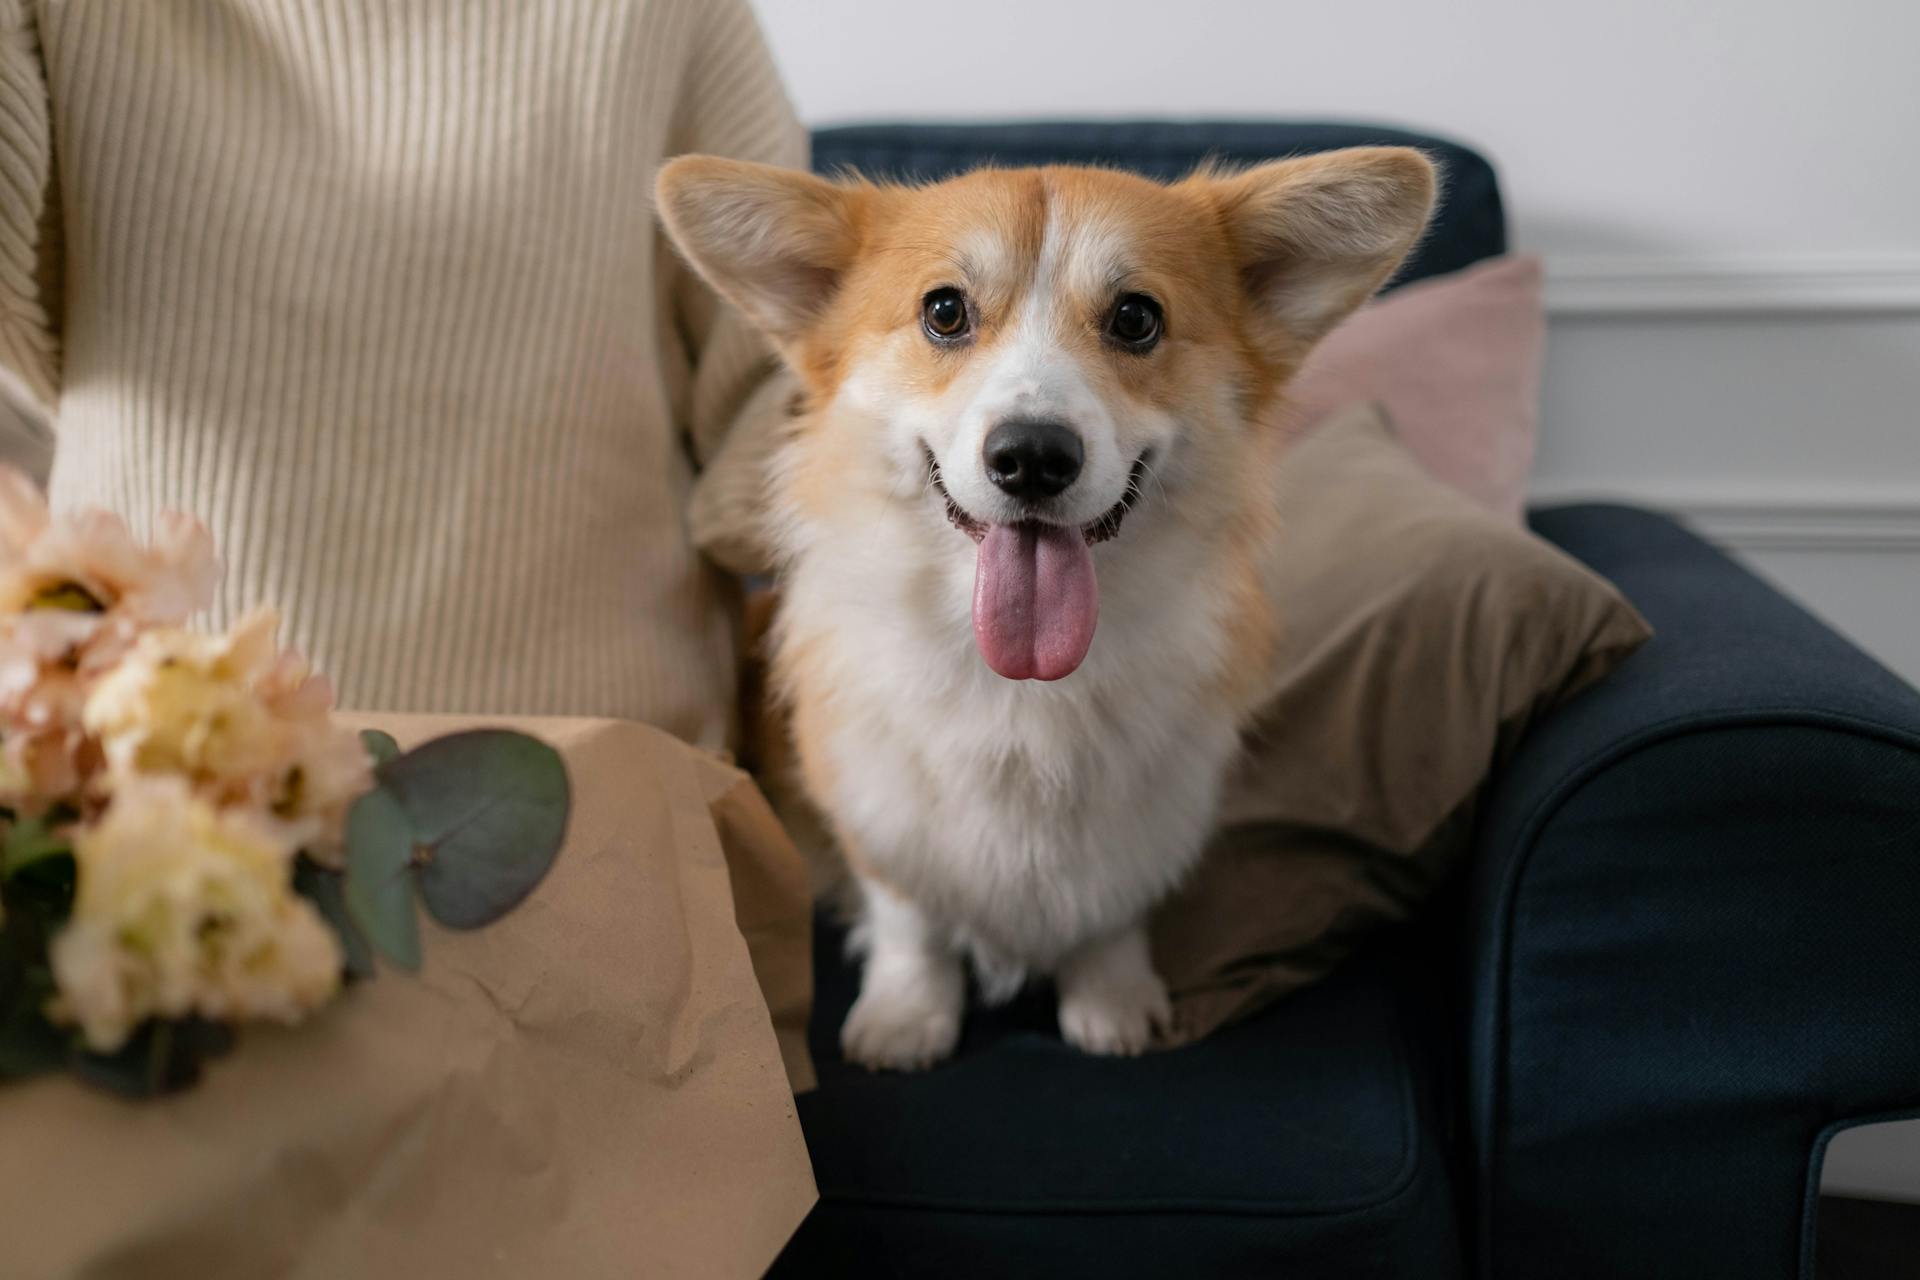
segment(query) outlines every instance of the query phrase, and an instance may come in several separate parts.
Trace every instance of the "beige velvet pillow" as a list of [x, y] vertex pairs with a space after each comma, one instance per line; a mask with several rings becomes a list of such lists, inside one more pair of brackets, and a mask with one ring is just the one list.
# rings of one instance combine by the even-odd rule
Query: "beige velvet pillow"
[[1487, 778], [1535, 716], [1607, 674], [1650, 635], [1647, 625], [1611, 585], [1545, 542], [1434, 479], [1394, 436], [1381, 409], [1363, 404], [1337, 413], [1295, 445], [1280, 469], [1276, 496], [1286, 532], [1268, 575], [1283, 626], [1276, 675], [1229, 790], [1221, 830], [1196, 875], [1154, 921], [1154, 955], [1175, 1001], [1170, 1044], [1190, 1040], [1324, 975], [1374, 927], [1401, 918], [1462, 860], [1476, 800]]
[[1289, 390], [1288, 429], [1302, 434], [1347, 405], [1375, 400], [1385, 406], [1401, 439], [1435, 475], [1518, 524], [1536, 441], [1546, 327], [1540, 259], [1522, 255], [1489, 260], [1451, 274], [1407, 285], [1368, 304], [1340, 325], [1312, 352]]

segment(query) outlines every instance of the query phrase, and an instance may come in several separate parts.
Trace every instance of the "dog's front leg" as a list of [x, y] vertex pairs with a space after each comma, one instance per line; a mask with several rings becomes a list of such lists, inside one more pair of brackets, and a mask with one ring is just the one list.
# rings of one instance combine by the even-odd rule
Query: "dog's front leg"
[[965, 1002], [965, 979], [961, 958], [918, 908], [880, 884], [862, 877], [865, 955], [861, 992], [842, 1027], [841, 1042], [844, 1058], [872, 1069], [921, 1070], [950, 1055], [958, 1041]]
[[1136, 926], [1082, 945], [1069, 953], [1061, 963], [1055, 978], [1059, 994], [1059, 1021], [1063, 1037], [1086, 1053], [1135, 1056], [1146, 1049], [1156, 1028], [1165, 1027], [1170, 1017], [1169, 999], [1164, 984], [1153, 968], [1145, 926]]

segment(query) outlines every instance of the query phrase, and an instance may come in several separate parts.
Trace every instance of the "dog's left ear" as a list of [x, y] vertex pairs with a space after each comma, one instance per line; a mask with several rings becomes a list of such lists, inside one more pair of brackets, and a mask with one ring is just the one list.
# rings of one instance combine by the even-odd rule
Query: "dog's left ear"
[[857, 245], [853, 192], [803, 172], [709, 156], [687, 156], [666, 163], [656, 178], [656, 206], [671, 239], [704, 279], [776, 340], [793, 340], [824, 309]]
[[1234, 240], [1242, 276], [1258, 311], [1294, 338], [1309, 346], [1380, 288], [1417, 242], [1431, 213], [1436, 195], [1436, 167], [1422, 153], [1405, 147], [1374, 147], [1350, 149], [1268, 163], [1232, 176], [1211, 180], [1216, 200]]

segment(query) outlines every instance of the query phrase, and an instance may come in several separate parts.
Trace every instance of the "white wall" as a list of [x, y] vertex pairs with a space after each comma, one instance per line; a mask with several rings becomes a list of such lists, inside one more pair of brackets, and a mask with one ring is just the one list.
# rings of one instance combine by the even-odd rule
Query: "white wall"
[[[1675, 0], [1313, 3], [1242, 0], [989, 0], [940, 4], [882, 0], [756, 0], [802, 116], [815, 125], [864, 119], [1130, 116], [1348, 118], [1420, 127], [1477, 145], [1500, 165], [1517, 244], [1547, 255], [1552, 326], [1536, 492], [1544, 496], [1624, 496], [1680, 510], [1908, 676], [1920, 682], [1920, 138], [1920, 5], [1907, 0]], [[1850, 1191], [1920, 1197], [1920, 1124], [1881, 1138], [1837, 1141], [1829, 1157], [1829, 1181]]]
[[1622, 495], [1680, 512], [1909, 679], [1920, 684], [1920, 307], [1909, 310], [1793, 312], [1761, 307], [1723, 316], [1665, 312], [1635, 315], [1563, 310], [1552, 315], [1540, 446], [1533, 483], [1537, 496]]
[[1520, 241], [1549, 253], [1586, 255], [1867, 253], [1920, 257], [1920, 168], [1912, 134], [1920, 113], [1920, 8], [1900, 0], [1615, 0], [1482, 0], [1442, 5], [1410, 0], [1341, 3], [1319, 0], [970, 0], [969, 4], [863, 0], [759, 0], [759, 9], [803, 115], [813, 124], [869, 117], [1162, 116], [1354, 117], [1422, 124], [1482, 145], [1502, 162]]

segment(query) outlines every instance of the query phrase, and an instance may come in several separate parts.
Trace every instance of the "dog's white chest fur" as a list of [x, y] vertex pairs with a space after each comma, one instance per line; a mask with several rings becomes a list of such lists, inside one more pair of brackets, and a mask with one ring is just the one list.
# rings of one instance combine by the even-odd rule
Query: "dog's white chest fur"
[[[1004, 680], [987, 668], [972, 642], [968, 619], [969, 565], [949, 553], [958, 537], [949, 526], [902, 518], [900, 527], [802, 557], [787, 587], [787, 636], [816, 656], [798, 678], [823, 681], [832, 707], [823, 748], [831, 760], [833, 816], [864, 872], [906, 897], [937, 927], [990, 963], [1049, 972], [1074, 947], [1135, 924], [1193, 866], [1212, 820], [1222, 776], [1236, 744], [1236, 726], [1211, 691], [1223, 648], [1218, 607], [1178, 539], [1154, 539], [1155, 547], [1100, 547], [1102, 622], [1087, 661], [1071, 677], [1053, 684]], [[939, 553], [921, 561], [901, 548], [933, 540]]]

